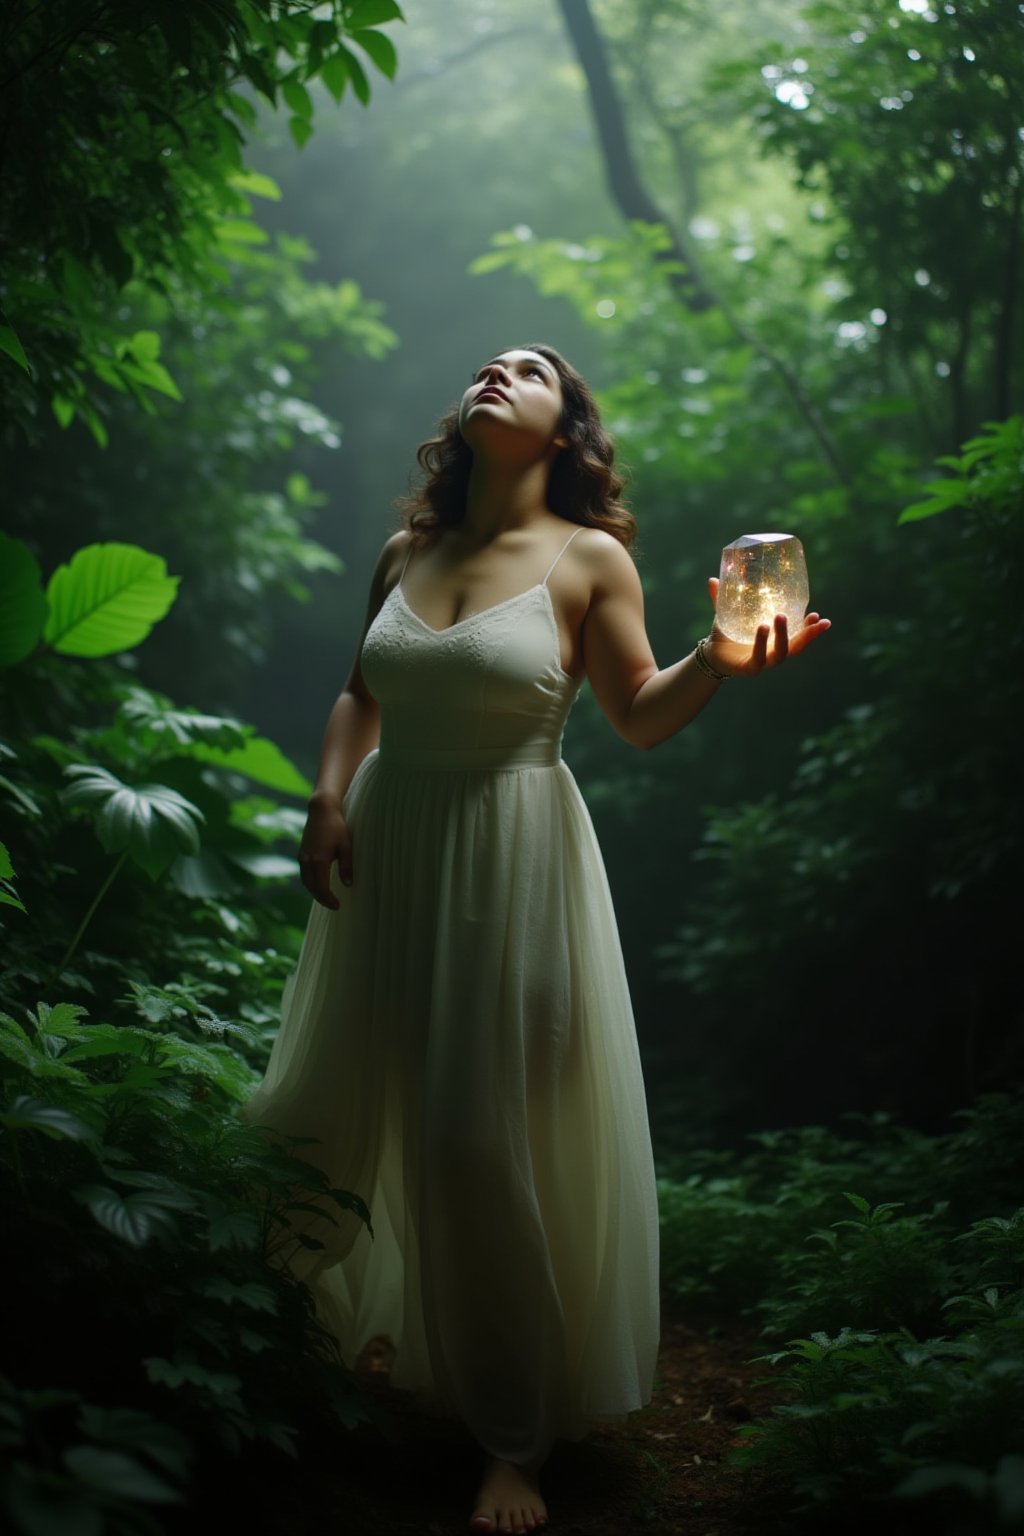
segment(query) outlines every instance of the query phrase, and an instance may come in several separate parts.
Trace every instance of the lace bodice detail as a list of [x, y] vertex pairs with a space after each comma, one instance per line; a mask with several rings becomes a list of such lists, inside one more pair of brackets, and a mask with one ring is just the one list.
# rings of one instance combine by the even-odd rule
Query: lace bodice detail
[[407, 605], [400, 579], [388, 594], [367, 633], [361, 656], [362, 673], [381, 710], [380, 760], [419, 766], [526, 766], [560, 761], [564, 723], [582, 682], [566, 673], [561, 664], [559, 633], [547, 580], [575, 532], [565, 544], [542, 582], [521, 593], [464, 618], [444, 630], [433, 630]]

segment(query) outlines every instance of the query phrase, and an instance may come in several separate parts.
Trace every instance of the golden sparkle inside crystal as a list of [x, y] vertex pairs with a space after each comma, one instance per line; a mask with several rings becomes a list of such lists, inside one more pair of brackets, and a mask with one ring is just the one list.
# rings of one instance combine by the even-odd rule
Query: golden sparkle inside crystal
[[802, 622], [809, 603], [809, 589], [803, 549], [799, 539], [785, 532], [745, 535], [723, 548], [717, 606], [717, 624], [726, 636], [741, 642], [753, 642], [759, 625], [771, 625], [777, 613], [785, 614], [791, 632]]

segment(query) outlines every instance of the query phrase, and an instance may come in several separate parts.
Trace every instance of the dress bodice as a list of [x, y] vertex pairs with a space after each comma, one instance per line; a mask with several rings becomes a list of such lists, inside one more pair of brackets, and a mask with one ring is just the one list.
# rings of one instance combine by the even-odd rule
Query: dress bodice
[[561, 664], [560, 639], [547, 578], [576, 532], [572, 533], [542, 581], [511, 598], [470, 615], [443, 630], [432, 629], [407, 605], [401, 579], [389, 592], [367, 632], [361, 655], [362, 674], [381, 711], [380, 761], [398, 766], [467, 768], [545, 765], [560, 762], [563, 727], [582, 680], [566, 673]]

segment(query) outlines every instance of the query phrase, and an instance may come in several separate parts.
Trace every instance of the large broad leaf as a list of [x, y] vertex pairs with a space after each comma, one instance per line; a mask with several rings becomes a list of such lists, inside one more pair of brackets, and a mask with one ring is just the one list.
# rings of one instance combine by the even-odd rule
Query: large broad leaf
[[106, 770], [92, 765], [71, 764], [64, 771], [75, 782], [62, 793], [62, 800], [69, 806], [84, 806], [93, 814], [97, 836], [108, 853], [124, 851], [154, 879], [166, 869], [180, 853], [196, 854], [200, 844], [198, 824], [205, 820], [201, 810], [170, 787], [159, 784], [128, 786]]
[[171, 1211], [181, 1208], [175, 1197], [161, 1191], [142, 1191], [124, 1196], [107, 1186], [83, 1185], [73, 1191], [74, 1198], [87, 1206], [100, 1224], [120, 1238], [134, 1246], [142, 1246], [158, 1231], [166, 1233], [174, 1230], [175, 1224]]
[[64, 1137], [74, 1140], [89, 1140], [95, 1138], [96, 1132], [80, 1118], [67, 1110], [26, 1095], [19, 1095], [11, 1104], [8, 1110], [0, 1113], [0, 1123], [12, 1130], [33, 1129], [57, 1138]]
[[0, 533], [0, 667], [9, 666], [22, 660], [34, 649], [42, 633], [47, 613], [47, 600], [43, 589], [40, 567], [28, 547], [21, 541]]
[[225, 854], [233, 863], [251, 875], [263, 879], [292, 879], [297, 873], [297, 864], [295, 859], [255, 849], [249, 850], [238, 850], [228, 849]]
[[241, 882], [232, 875], [220, 854], [204, 847], [196, 856], [179, 855], [170, 866], [168, 877], [178, 891], [189, 897], [207, 900], [233, 895], [241, 888]]
[[163, 558], [130, 544], [112, 542], [89, 545], [77, 551], [68, 564], [61, 565], [51, 576], [47, 591], [50, 608], [44, 632], [47, 643], [60, 653], [91, 657], [107, 655], [139, 645], [155, 623], [165, 615], [175, 599], [180, 578], [168, 576]]
[[237, 771], [256, 782], [285, 793], [308, 796], [313, 792], [311, 784], [271, 740], [255, 735], [248, 738], [242, 746], [227, 751], [196, 744], [189, 753], [191, 757]]
[[242, 723], [229, 717], [207, 715], [193, 710], [176, 708], [166, 696], [131, 684], [122, 691], [118, 714], [140, 734], [144, 734], [170, 750], [189, 747], [192, 743], [203, 742], [220, 749], [233, 749], [244, 744], [246, 729]]

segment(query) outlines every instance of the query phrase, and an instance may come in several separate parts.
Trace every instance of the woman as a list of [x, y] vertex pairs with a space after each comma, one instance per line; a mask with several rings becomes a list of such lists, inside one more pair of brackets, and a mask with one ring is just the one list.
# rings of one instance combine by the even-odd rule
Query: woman
[[354, 1211], [315, 1228], [319, 1243], [294, 1259], [349, 1366], [368, 1340], [385, 1336], [396, 1346], [390, 1381], [464, 1421], [488, 1457], [470, 1524], [473, 1531], [532, 1531], [547, 1521], [537, 1476], [556, 1436], [580, 1440], [594, 1420], [620, 1418], [650, 1401], [659, 1338], [658, 1223], [655, 1178], [639, 1054], [611, 898], [589, 814], [560, 752], [563, 723], [584, 676], [616, 732], [645, 751], [689, 724], [729, 676], [754, 675], [803, 649], [829, 626], [812, 613], [792, 638], [782, 617], [745, 647], [714, 629], [696, 652], [659, 671], [646, 638], [640, 580], [627, 550], [635, 521], [616, 499], [622, 487], [595, 403], [583, 380], [551, 347], [511, 348], [485, 364], [419, 457], [428, 478], [379, 556], [354, 666], [329, 719], [299, 862], [314, 905], [267, 1072], [245, 1116], [282, 1133], [316, 1138], [302, 1153], [370, 1206], [374, 1239]]

